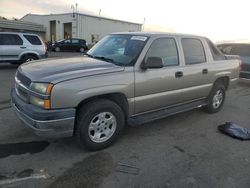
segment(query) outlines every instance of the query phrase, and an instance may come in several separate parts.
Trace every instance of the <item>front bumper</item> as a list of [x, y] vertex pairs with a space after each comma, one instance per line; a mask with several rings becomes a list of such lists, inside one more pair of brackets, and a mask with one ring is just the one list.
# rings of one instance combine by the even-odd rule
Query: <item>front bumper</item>
[[68, 137], [73, 136], [75, 117], [75, 108], [71, 108], [55, 110], [45, 110], [30, 104], [28, 104], [21, 100], [17, 95], [15, 89], [12, 89], [11, 94], [12, 103], [12, 107], [20, 120], [33, 130], [34, 133], [41, 137], [54, 138]]

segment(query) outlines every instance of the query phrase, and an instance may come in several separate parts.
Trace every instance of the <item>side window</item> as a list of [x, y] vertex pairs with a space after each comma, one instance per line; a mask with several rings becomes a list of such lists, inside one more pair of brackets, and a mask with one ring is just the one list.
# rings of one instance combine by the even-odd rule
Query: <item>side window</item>
[[78, 44], [79, 42], [80, 41], [76, 39], [72, 39], [72, 44]]
[[0, 45], [4, 45], [4, 43], [3, 38], [4, 38], [3, 34], [0, 34]]
[[25, 38], [33, 45], [41, 45], [42, 44], [40, 40], [37, 36], [33, 35], [24, 35]]
[[225, 55], [224, 57], [221, 53], [212, 42], [208, 39], [206, 39], [210, 49], [212, 55], [214, 60], [216, 61], [217, 60], [225, 60]]
[[70, 44], [72, 42], [69, 40], [70, 39], [66, 40], [62, 43], [66, 44]]
[[2, 45], [23, 45], [23, 41], [22, 40], [18, 35], [14, 34], [3, 34], [1, 35], [2, 41], [1, 40]]
[[148, 51], [145, 58], [146, 61], [148, 57], [161, 57], [164, 63], [164, 66], [169, 66], [178, 65], [179, 63], [179, 61], [177, 47], [175, 40], [172, 38], [160, 38], [162, 39], [157, 39], [153, 42]]
[[181, 41], [182, 43], [185, 60], [186, 65], [201, 63], [206, 62], [206, 59], [204, 49], [202, 43], [199, 39], [183, 38]]

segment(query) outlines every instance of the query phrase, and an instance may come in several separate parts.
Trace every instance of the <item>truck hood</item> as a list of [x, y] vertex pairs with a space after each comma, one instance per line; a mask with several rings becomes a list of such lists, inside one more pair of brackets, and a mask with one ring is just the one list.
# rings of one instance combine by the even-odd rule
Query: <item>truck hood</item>
[[34, 61], [29, 63], [24, 64], [19, 67], [18, 71], [23, 74], [30, 78], [34, 82], [47, 82], [55, 84], [62, 81], [83, 77], [96, 75], [115, 72], [119, 72], [124, 71], [124, 67], [121, 67], [104, 61], [91, 58], [83, 56], [85, 57], [62, 58], [55, 58], [51, 59]]

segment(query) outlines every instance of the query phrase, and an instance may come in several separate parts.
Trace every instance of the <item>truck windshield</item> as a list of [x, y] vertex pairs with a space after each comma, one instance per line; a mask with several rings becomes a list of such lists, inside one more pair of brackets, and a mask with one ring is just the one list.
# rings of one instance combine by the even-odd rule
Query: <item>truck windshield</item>
[[91, 49], [88, 51], [87, 55], [90, 57], [100, 59], [109, 62], [113, 63], [120, 66], [130, 66], [134, 65], [148, 38], [144, 36], [124, 35], [108, 35], [99, 42]]

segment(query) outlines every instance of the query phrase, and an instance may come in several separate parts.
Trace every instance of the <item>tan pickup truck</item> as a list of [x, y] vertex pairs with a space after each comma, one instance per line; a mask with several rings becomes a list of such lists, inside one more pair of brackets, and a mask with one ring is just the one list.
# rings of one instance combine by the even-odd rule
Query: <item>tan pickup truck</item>
[[140, 124], [196, 108], [203, 107], [207, 112], [214, 113], [220, 110], [224, 102], [227, 89], [238, 82], [241, 60], [227, 57], [220, 52], [208, 38], [190, 35], [163, 33], [126, 32], [107, 35], [99, 42], [85, 55], [80, 57], [40, 60], [21, 65], [16, 72], [15, 81], [15, 87], [11, 92], [13, 107], [18, 117], [38, 135], [53, 138], [75, 136], [80, 144], [90, 150], [96, 150], [104, 148], [113, 143], [119, 136], [126, 124]]

